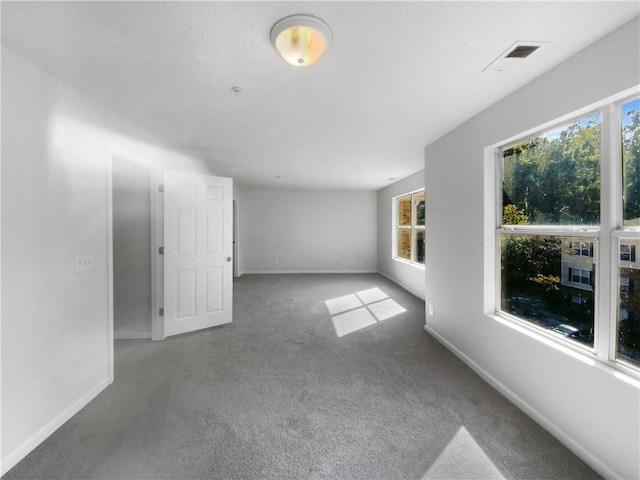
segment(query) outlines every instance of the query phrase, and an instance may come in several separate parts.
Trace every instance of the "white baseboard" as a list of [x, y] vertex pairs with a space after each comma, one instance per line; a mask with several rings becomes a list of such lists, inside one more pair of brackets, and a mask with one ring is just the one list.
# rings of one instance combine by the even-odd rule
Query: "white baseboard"
[[83, 408], [112, 382], [106, 377], [94, 387], [75, 401], [66, 409], [4, 458], [2, 457], [0, 475], [4, 475], [53, 433], [61, 426]]
[[151, 339], [151, 332], [120, 332], [114, 331], [114, 339]]
[[375, 273], [379, 273], [375, 270], [262, 270], [260, 271], [246, 271], [242, 272], [242, 275], [247, 274], [352, 274]]
[[559, 428], [545, 416], [526, 402], [505, 385], [496, 379], [473, 360], [451, 343], [427, 325], [424, 326], [425, 331], [435, 338], [468, 366], [484, 380], [503, 395], [511, 402], [546, 430], [600, 475], [607, 479], [622, 478], [624, 477], [615, 472], [603, 462], [592, 452], [583, 447], [578, 441]]
[[378, 273], [402, 288], [423, 301], [425, 301], [425, 292], [423, 291], [419, 292], [414, 290], [381, 271], [377, 271], [376, 273]]

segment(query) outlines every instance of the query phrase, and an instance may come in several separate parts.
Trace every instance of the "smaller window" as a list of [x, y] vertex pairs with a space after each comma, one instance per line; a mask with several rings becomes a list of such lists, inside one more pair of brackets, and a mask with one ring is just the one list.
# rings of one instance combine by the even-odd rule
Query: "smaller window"
[[579, 305], [583, 305], [587, 303], [588, 299], [588, 298], [583, 296], [577, 295], [572, 295], [571, 300], [573, 304]]
[[419, 191], [403, 195], [394, 199], [395, 204], [396, 218], [395, 230], [396, 236], [394, 258], [406, 260], [414, 263], [423, 265], [425, 262], [425, 190]]
[[[620, 277], [620, 293], [630, 293], [630, 278], [628, 277]], [[626, 309], [626, 318], [628, 318], [628, 312]]]
[[636, 262], [636, 245], [622, 244], [620, 246], [620, 261], [632, 262]]
[[571, 281], [575, 283], [579, 283], [588, 285], [592, 285], [591, 275], [591, 271], [577, 268], [569, 268], [569, 274]]
[[588, 285], [592, 285], [592, 272], [588, 270], [576, 268], [569, 268], [569, 276], [571, 281], [575, 283], [579, 283]]
[[593, 257], [593, 242], [572, 242], [571, 247], [572, 255], [577, 256]]

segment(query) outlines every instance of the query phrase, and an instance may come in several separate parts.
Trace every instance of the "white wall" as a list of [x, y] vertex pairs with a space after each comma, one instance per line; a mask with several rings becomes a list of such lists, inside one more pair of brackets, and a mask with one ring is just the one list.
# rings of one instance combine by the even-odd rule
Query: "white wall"
[[252, 189], [245, 187], [236, 189], [239, 213], [240, 273], [299, 272], [366, 272], [377, 271], [376, 192]]
[[[419, 298], [425, 299], [425, 273], [423, 268], [396, 260], [392, 259], [393, 209], [393, 198], [398, 196], [424, 188], [424, 171], [420, 171], [377, 192], [377, 208], [378, 228], [377, 232], [378, 242], [378, 255], [377, 259], [379, 272], [388, 277]], [[426, 201], [429, 202], [428, 192]], [[427, 229], [430, 227], [427, 220]]]
[[[108, 196], [110, 151], [114, 148], [150, 162], [160, 168], [168, 166], [177, 170], [206, 171], [200, 163], [122, 135], [134, 132], [119, 119], [3, 47], [2, 54], [2, 406], [2, 474], [6, 471], [109, 384], [111, 343], [109, 332]], [[74, 274], [74, 258], [79, 255], [93, 255], [93, 269]]]
[[427, 147], [425, 168], [427, 235], [426, 302], [435, 305], [435, 316], [427, 316], [427, 328], [604, 476], [619, 478], [640, 478], [640, 391], [637, 381], [597, 362], [569, 352], [485, 314], [485, 279], [490, 293], [493, 289], [491, 270], [493, 263], [484, 264], [485, 256], [492, 257], [492, 225], [485, 236], [485, 195], [492, 195], [491, 187], [484, 189], [484, 148], [639, 84], [640, 23], [636, 19], [589, 47]]

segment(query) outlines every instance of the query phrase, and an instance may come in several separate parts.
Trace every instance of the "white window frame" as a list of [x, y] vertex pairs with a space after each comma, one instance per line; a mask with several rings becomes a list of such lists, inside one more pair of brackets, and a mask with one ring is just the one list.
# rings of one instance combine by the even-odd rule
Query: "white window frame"
[[[503, 323], [588, 362], [596, 362], [640, 379], [640, 367], [616, 358], [617, 351], [618, 301], [619, 290], [618, 279], [619, 243], [626, 238], [640, 239], [640, 227], [622, 227], [622, 203], [617, 201], [622, 198], [622, 163], [620, 143], [621, 121], [621, 109], [623, 104], [638, 97], [640, 86], [636, 86], [623, 92], [485, 148], [485, 191], [489, 192], [485, 197], [485, 243], [494, 247], [485, 249], [485, 293], [484, 298], [485, 314]], [[601, 138], [601, 209], [599, 226], [546, 226], [516, 225], [502, 226], [502, 160], [501, 149], [589, 116], [600, 112]], [[513, 316], [501, 310], [500, 234], [515, 232], [526, 234], [581, 237], [594, 237], [594, 262], [596, 266], [596, 276], [591, 280], [595, 290], [594, 333], [593, 347], [570, 341], [552, 334], [528, 321]]]
[[[420, 268], [424, 269], [426, 262], [426, 216], [425, 219], [425, 225], [416, 225], [416, 212], [414, 208], [414, 195], [425, 191], [424, 187], [413, 191], [407, 192], [392, 198], [392, 259], [396, 261]], [[411, 194], [411, 226], [400, 226], [398, 216], [398, 200]], [[407, 259], [403, 257], [398, 256], [398, 230], [409, 230], [411, 239], [411, 259]], [[413, 260], [416, 256], [413, 250], [413, 241], [414, 233], [418, 230], [425, 231], [425, 262], [421, 263]], [[425, 205], [426, 203], [426, 192], [425, 194]]]

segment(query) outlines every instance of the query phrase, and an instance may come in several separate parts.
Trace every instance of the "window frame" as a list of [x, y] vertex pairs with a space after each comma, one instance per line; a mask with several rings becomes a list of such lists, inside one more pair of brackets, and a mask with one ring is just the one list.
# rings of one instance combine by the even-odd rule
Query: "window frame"
[[[484, 198], [488, 220], [485, 224], [485, 237], [488, 242], [493, 242], [494, 248], [485, 253], [485, 310], [487, 315], [530, 333], [544, 341], [567, 348], [569, 352], [593, 359], [638, 378], [640, 374], [640, 366], [617, 357], [617, 347], [619, 304], [619, 276], [620, 242], [626, 238], [640, 239], [640, 227], [623, 226], [622, 183], [623, 179], [621, 138], [622, 124], [622, 105], [640, 96], [640, 85], [632, 88], [495, 144], [485, 149], [485, 184], [491, 193]], [[595, 114], [600, 113], [600, 225], [502, 225], [503, 203], [502, 189], [503, 175], [503, 149]], [[501, 309], [501, 246], [500, 239], [502, 234], [550, 235], [564, 237], [590, 237], [594, 240], [585, 238], [585, 242], [593, 241], [593, 263], [596, 267], [590, 283], [594, 290], [594, 338], [593, 347], [560, 337], [524, 319], [519, 318]]]
[[[425, 192], [425, 187], [392, 197], [392, 220], [393, 224], [392, 229], [392, 259], [396, 261], [420, 268], [424, 269], [426, 262], [426, 216], [425, 219], [425, 225], [417, 225], [417, 214], [416, 216], [417, 209], [415, 205], [415, 195], [420, 193]], [[411, 225], [399, 225], [399, 211], [398, 204], [400, 199], [411, 195]], [[398, 255], [398, 232], [401, 230], [409, 231], [411, 248], [410, 259], [407, 259]], [[424, 262], [420, 262], [416, 261], [417, 254], [414, 250], [414, 239], [418, 230], [424, 232], [424, 240], [425, 244], [424, 253]], [[426, 203], [426, 192], [425, 194], [425, 205]]]

